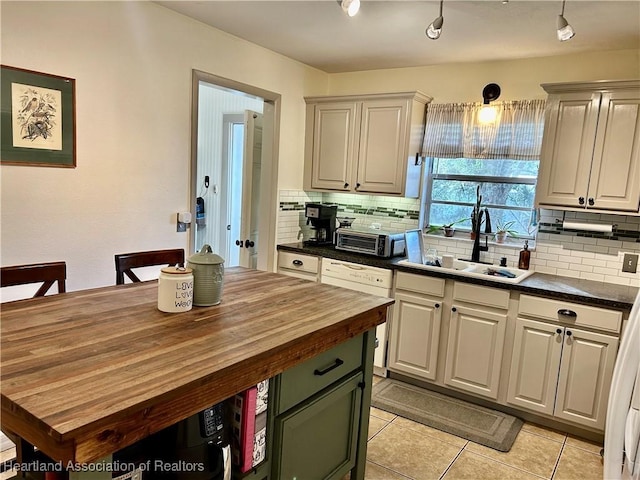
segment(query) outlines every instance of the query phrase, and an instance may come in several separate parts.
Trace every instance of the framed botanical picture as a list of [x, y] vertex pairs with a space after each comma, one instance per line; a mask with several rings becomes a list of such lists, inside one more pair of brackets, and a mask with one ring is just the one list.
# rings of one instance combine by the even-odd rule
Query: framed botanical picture
[[2, 65], [0, 77], [0, 160], [2, 164], [75, 168], [76, 164], [75, 125], [75, 83], [74, 79]]

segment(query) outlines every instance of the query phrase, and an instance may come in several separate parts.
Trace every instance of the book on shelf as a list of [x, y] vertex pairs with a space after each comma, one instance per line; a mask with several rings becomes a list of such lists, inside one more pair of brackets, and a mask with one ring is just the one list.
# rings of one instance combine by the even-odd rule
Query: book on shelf
[[232, 403], [231, 409], [232, 419], [232, 463], [238, 467], [242, 473], [247, 472], [265, 459], [266, 451], [266, 435], [268, 388], [268, 379], [236, 395], [231, 399]]

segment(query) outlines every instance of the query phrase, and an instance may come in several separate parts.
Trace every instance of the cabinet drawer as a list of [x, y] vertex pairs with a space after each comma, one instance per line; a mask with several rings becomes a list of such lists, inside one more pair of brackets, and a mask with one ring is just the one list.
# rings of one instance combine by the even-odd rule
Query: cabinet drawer
[[[536, 297], [528, 295], [521, 295], [518, 310], [519, 314], [579, 326], [584, 326], [606, 331], [618, 333], [620, 329], [622, 318], [622, 312], [578, 304], [561, 300], [548, 299]], [[567, 314], [559, 313], [565, 310]]]
[[284, 269], [309, 273], [317, 274], [319, 270], [319, 261], [318, 257], [289, 252], [281, 251], [278, 254], [278, 267]]
[[360, 335], [329, 350], [303, 363], [283, 372], [280, 378], [280, 387], [276, 411], [278, 415], [318, 392], [349, 373], [361, 367], [363, 354], [363, 335]]
[[453, 299], [459, 301], [471, 303], [477, 305], [482, 305], [504, 309], [508, 309], [510, 294], [509, 290], [505, 290], [468, 284], [460, 282], [455, 282], [454, 286]]
[[407, 290], [441, 297], [444, 296], [445, 279], [400, 272], [396, 272], [396, 290]]

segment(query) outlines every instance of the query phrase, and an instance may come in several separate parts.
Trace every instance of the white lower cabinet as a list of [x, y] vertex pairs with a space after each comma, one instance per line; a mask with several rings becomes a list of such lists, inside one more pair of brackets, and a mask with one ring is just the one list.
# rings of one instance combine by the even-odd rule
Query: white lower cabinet
[[389, 349], [389, 369], [411, 374], [429, 380], [435, 380], [439, 346], [442, 302], [412, 294], [396, 293]]
[[508, 290], [479, 286], [456, 281], [453, 286], [452, 300], [444, 378], [446, 385], [494, 400], [498, 399], [498, 394], [510, 295]]
[[440, 344], [440, 333], [444, 296], [445, 280], [402, 272], [397, 272], [395, 276], [395, 301], [392, 320], [390, 325], [388, 370], [409, 374], [419, 378], [431, 381], [436, 379], [438, 359]]
[[462, 306], [454, 304], [451, 309], [450, 326], [447, 348], [444, 383], [462, 390], [493, 399], [497, 399], [505, 334], [507, 318], [506, 312], [498, 313], [481, 309]]
[[[519, 317], [516, 320], [514, 344], [510, 370], [507, 403], [600, 430], [604, 428], [609, 391], [618, 344], [618, 336], [584, 330], [573, 326], [582, 323], [588, 324], [589, 318], [582, 319], [571, 306], [558, 301], [558, 316], [565, 316], [568, 311], [576, 315], [570, 315], [572, 325], [567, 325], [560, 318], [556, 324]], [[527, 297], [522, 305], [530, 307], [539, 301], [533, 297]], [[602, 313], [598, 318], [620, 313], [601, 309]], [[541, 308], [551, 300], [539, 299]]]

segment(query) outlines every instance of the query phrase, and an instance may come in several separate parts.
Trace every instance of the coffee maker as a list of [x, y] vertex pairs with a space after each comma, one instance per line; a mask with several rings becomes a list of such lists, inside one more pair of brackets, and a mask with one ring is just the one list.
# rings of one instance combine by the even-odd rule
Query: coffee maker
[[311, 224], [314, 233], [312, 237], [303, 243], [311, 245], [322, 245], [333, 244], [333, 238], [335, 229], [337, 212], [337, 205], [333, 205], [320, 203], [305, 203], [305, 215], [307, 218], [307, 225]]

